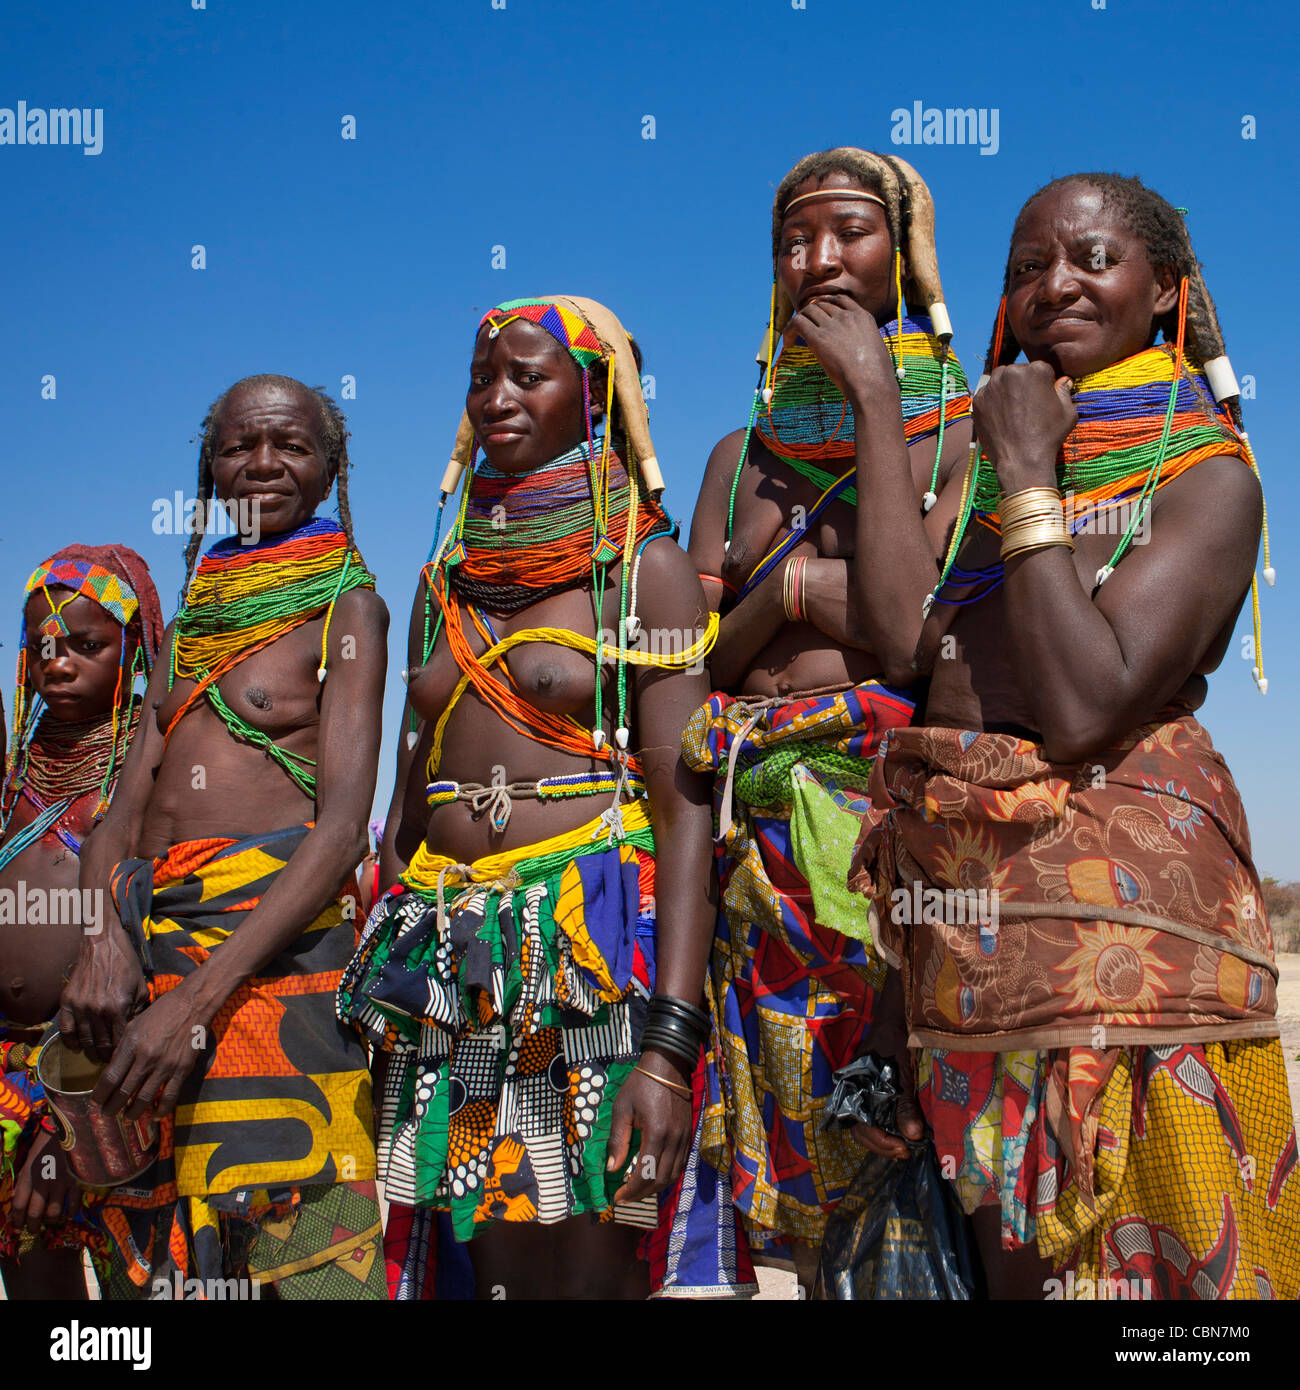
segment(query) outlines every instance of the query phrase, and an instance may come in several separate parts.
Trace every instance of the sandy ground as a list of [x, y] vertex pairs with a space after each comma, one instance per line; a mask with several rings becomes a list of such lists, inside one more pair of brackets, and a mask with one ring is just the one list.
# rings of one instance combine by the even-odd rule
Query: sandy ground
[[[1278, 1013], [1287, 1068], [1293, 1116], [1300, 1113], [1300, 953], [1278, 954], [1280, 977], [1278, 991]], [[758, 1274], [760, 1289], [758, 1300], [795, 1300], [798, 1296], [797, 1282], [793, 1273], [770, 1269], [759, 1269]], [[88, 1271], [87, 1285], [92, 1299], [98, 1298], [98, 1290]], [[0, 1302], [6, 1297], [0, 1285]]]

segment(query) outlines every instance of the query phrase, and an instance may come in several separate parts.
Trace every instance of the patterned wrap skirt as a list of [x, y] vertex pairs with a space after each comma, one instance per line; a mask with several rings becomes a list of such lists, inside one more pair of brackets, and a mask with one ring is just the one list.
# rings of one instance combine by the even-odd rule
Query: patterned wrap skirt
[[1036, 744], [1007, 735], [917, 728], [900, 731], [881, 750], [870, 792], [884, 818], [863, 831], [852, 883], [873, 899], [882, 951], [903, 974], [921, 1107], [932, 1129], [940, 1164], [966, 1210], [999, 1206], [1004, 1249], [1034, 1245], [1053, 1268], [1044, 1296], [1065, 1298], [1294, 1299], [1300, 1294], [1300, 1188], [1295, 1131], [1276, 1019], [1276, 965], [1241, 799], [1223, 760], [1195, 718], [1179, 713], [1144, 727], [1080, 767], [1051, 764]]
[[457, 1240], [468, 1240], [497, 1221], [552, 1223], [583, 1213], [650, 1229], [658, 1222], [655, 1197], [616, 1206], [612, 1199], [628, 1173], [605, 1171], [614, 1100], [639, 1057], [639, 1040], [654, 979], [654, 856], [652, 830], [643, 800], [622, 808], [623, 838], [611, 838], [605, 818], [546, 841], [459, 866], [421, 847], [401, 881], [376, 904], [339, 991], [338, 1011], [389, 1056], [379, 1110], [379, 1161], [387, 1198], [404, 1207], [449, 1209]]
[[[140, 1178], [108, 1191], [98, 1213], [112, 1241], [107, 1298], [255, 1297], [250, 1285], [274, 1286], [278, 1298], [385, 1298], [369, 1072], [360, 1039], [335, 1018], [334, 1001], [342, 970], [356, 945], [355, 906], [345, 884], [340, 895], [217, 1011], [173, 1115], [161, 1122], [158, 1158]], [[114, 869], [110, 882], [114, 903], [144, 967], [152, 1000], [176, 987], [237, 931], [311, 830], [303, 825], [241, 839], [206, 839], [179, 843], [162, 860], [127, 860]], [[225, 1291], [232, 1277], [247, 1281], [239, 1292]]]
[[721, 901], [711, 967], [716, 1043], [710, 1054], [701, 1139], [702, 1154], [726, 1177], [724, 1198], [734, 1201], [755, 1254], [793, 1238], [820, 1243], [827, 1216], [848, 1188], [864, 1153], [846, 1131], [821, 1129], [836, 1070], [855, 1058], [870, 1020], [885, 968], [873, 949], [866, 903], [845, 884], [863, 818], [872, 816], [865, 792], [877, 744], [888, 729], [907, 724], [914, 708], [909, 698], [872, 681], [850, 690], [778, 701], [745, 701], [718, 693], [695, 714], [684, 733], [683, 754], [687, 764], [714, 775]]

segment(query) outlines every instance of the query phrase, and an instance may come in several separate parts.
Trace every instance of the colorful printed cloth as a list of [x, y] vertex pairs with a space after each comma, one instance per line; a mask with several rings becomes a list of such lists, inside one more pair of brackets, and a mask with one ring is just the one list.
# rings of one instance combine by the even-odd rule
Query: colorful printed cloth
[[[953, 1174], [957, 1194], [968, 1213], [983, 1204], [1001, 1205], [1003, 1244], [1008, 1249], [1032, 1243], [1053, 1263], [1057, 1298], [1294, 1299], [1300, 1295], [1300, 1174], [1281, 1042], [1243, 1040], [1114, 1049], [1102, 1058], [1085, 1048], [977, 1053], [922, 1049], [918, 1069], [918, 1094], [944, 1171]], [[1099, 1066], [1107, 1075], [1089, 1115], [1088, 1194], [1079, 1182], [1078, 1109], [1071, 1110], [1071, 1077], [1081, 1072], [1091, 1081]]]
[[638, 1042], [653, 981], [654, 843], [644, 801], [622, 810], [624, 839], [612, 841], [604, 816], [566, 835], [460, 866], [421, 847], [402, 879], [375, 907], [339, 992], [340, 1017], [355, 1022], [375, 1045], [391, 1053], [380, 1108], [379, 1160], [387, 1197], [401, 1204], [450, 1209], [457, 1238], [466, 1241], [497, 1220], [551, 1223], [585, 1212], [648, 1228], [657, 1222], [654, 1198], [614, 1207], [612, 1198], [627, 1174], [604, 1169], [614, 1099], [639, 1057]]
[[119, 1245], [109, 1269], [103, 1296], [109, 1300], [244, 1300], [271, 1297], [289, 1302], [334, 1299], [386, 1301], [387, 1293], [381, 1243], [380, 1210], [374, 1180], [246, 1191], [214, 1197], [211, 1201], [190, 1200], [129, 1215], [119, 1208], [108, 1211], [110, 1226]]
[[1055, 1265], [1059, 1297], [1295, 1298], [1300, 1291], [1300, 1179], [1295, 1179], [1296, 1141], [1275, 1018], [1276, 967], [1241, 801], [1227, 768], [1196, 720], [1182, 715], [1140, 729], [1091, 763], [1068, 767], [1046, 763], [1037, 745], [1013, 737], [938, 729], [899, 730], [881, 750], [870, 790], [885, 819], [864, 829], [853, 884], [872, 896], [883, 953], [903, 970], [912, 1046], [919, 1046], [918, 1094], [941, 1160], [965, 1208], [1000, 1204], [1003, 1246], [1010, 1249], [1033, 1243]]
[[871, 815], [864, 792], [877, 746], [885, 731], [907, 724], [914, 706], [906, 697], [873, 682], [846, 691], [779, 702], [746, 702], [718, 693], [692, 717], [683, 738], [683, 755], [689, 766], [714, 774], [719, 836], [721, 905], [711, 967], [718, 1044], [711, 1053], [702, 1131], [702, 1154], [728, 1178], [754, 1245], [789, 1237], [818, 1242], [830, 1210], [847, 1189], [863, 1153], [846, 1132], [820, 1130], [834, 1071], [855, 1057], [885, 971], [870, 945], [865, 907], [842, 892], [862, 817]]
[[[356, 939], [351, 913], [340, 896], [254, 978], [235, 992], [215, 1017], [173, 1116], [161, 1122], [159, 1158], [138, 1181], [112, 1189], [103, 1216], [114, 1242], [113, 1262], [140, 1296], [148, 1296], [158, 1278], [222, 1278], [223, 1250], [239, 1263], [234, 1234], [247, 1246], [264, 1220], [278, 1220], [308, 1199], [303, 1189], [370, 1183], [375, 1174], [369, 1074], [360, 1040], [334, 1017], [334, 995]], [[239, 927], [309, 832], [307, 825], [242, 839], [184, 841], [161, 860], [125, 860], [111, 875], [112, 900], [143, 961], [152, 999], [177, 986]], [[362, 1221], [317, 1252], [321, 1257], [340, 1244], [378, 1249], [378, 1232]], [[373, 1287], [383, 1296], [382, 1260]], [[328, 1200], [316, 1193], [308, 1205]]]
[[384, 1235], [389, 1301], [468, 1301], [475, 1297], [476, 1284], [468, 1245], [455, 1241], [450, 1212], [389, 1201]]
[[59, 1226], [44, 1225], [38, 1233], [14, 1230], [8, 1223], [13, 1190], [48, 1110], [44, 1088], [34, 1075], [35, 1058], [39, 1044], [7, 1038], [4, 1024], [0, 1024], [0, 1259], [12, 1261], [36, 1246], [49, 1250], [88, 1250], [100, 1270], [108, 1241], [94, 1214], [96, 1199], [91, 1193], [83, 1193], [83, 1203], [74, 1219]]
[[720, 1171], [702, 1156], [710, 1061], [717, 1045], [715, 1036], [714, 1047], [702, 1051], [692, 1082], [692, 1139], [685, 1165], [674, 1185], [661, 1194], [659, 1226], [642, 1241], [641, 1255], [650, 1265], [651, 1298], [683, 1299], [726, 1298], [747, 1299], [758, 1295], [759, 1287], [745, 1232], [733, 1199], [731, 1171]]

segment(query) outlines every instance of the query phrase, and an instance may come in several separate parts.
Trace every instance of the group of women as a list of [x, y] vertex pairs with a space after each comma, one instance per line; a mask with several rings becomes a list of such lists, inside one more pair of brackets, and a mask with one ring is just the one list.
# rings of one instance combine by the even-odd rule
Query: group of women
[[[351, 533], [346, 422], [325, 393], [276, 375], [238, 381], [207, 414], [181, 610], [164, 633], [148, 570], [125, 546], [61, 550], [29, 580], [3, 803], [0, 883], [103, 890], [101, 930], [0, 925], [1, 1269], [11, 1297], [76, 1293], [87, 1248], [107, 1297], [150, 1298], [237, 1277], [278, 1298], [748, 1296], [756, 1262], [786, 1262], [811, 1289], [826, 1225], [867, 1160], [932, 1150], [978, 1245], [976, 1293], [1184, 1298], [1300, 1296], [1300, 1174], [1276, 1015], [1276, 968], [1242, 807], [1229, 772], [1194, 716], [1252, 590], [1264, 502], [1215, 312], [1179, 211], [1134, 178], [1081, 173], [1040, 188], [1016, 218], [984, 378], [973, 393], [951, 346], [927, 186], [903, 160], [842, 147], [800, 160], [776, 192], [769, 327], [749, 419], [710, 454], [685, 551], [666, 509], [640, 387], [640, 350], [608, 308], [575, 296], [509, 300], [483, 316], [474, 338], [464, 416], [438, 501], [438, 539], [415, 585], [395, 783], [380, 854], [380, 895], [359, 933], [355, 886], [378, 764], [387, 614]], [[103, 1067], [94, 1096], [108, 1114], [161, 1121], [152, 1166], [120, 1187], [82, 1192], [65, 1166], [35, 1068], [41, 1040], [55, 1034]], [[870, 1051], [892, 1061], [902, 1086], [893, 1123], [842, 1125], [829, 1113], [837, 1073]], [[214, 501], [260, 527], [200, 551], [206, 506]], [[997, 903], [995, 914], [899, 909], [965, 895]], [[316, 516], [335, 489], [339, 522]]]

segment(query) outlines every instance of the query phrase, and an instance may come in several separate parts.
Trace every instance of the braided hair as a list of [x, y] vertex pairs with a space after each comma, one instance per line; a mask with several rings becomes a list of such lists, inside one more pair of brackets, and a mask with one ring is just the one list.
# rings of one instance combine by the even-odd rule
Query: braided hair
[[278, 374], [256, 374], [241, 379], [230, 386], [211, 405], [200, 426], [201, 435], [196, 488], [197, 505], [184, 557], [186, 570], [182, 598], [192, 579], [206, 526], [209, 505], [214, 495], [213, 462], [221, 417], [230, 395], [242, 387], [270, 385], [298, 390], [312, 397], [318, 412], [320, 441], [325, 456], [328, 483], [337, 482], [337, 508], [340, 521], [350, 545], [355, 545], [348, 493], [348, 477], [351, 466], [347, 448], [349, 434], [345, 415], [323, 387], [309, 387], [296, 379]]
[[[1225, 355], [1224, 339], [1213, 303], [1181, 212], [1135, 176], [1092, 172], [1069, 175], [1053, 180], [1036, 191], [1021, 208], [1011, 235], [1012, 246], [1031, 206], [1041, 198], [1067, 185], [1084, 184], [1102, 193], [1103, 205], [1118, 212], [1128, 230], [1143, 242], [1151, 266], [1156, 270], [1171, 268], [1177, 280], [1189, 279], [1185, 334], [1187, 356], [1200, 365]], [[991, 336], [985, 371], [1014, 361], [1021, 349], [1008, 324], [1004, 322], [1000, 352], [995, 361], [996, 323]], [[1177, 307], [1158, 319], [1152, 329], [1158, 328], [1166, 341], [1173, 342], [1177, 332]], [[1242, 424], [1239, 398], [1223, 402], [1239, 429]], [[1004, 296], [1009, 288], [1011, 268], [1009, 251], [1003, 290]]]

